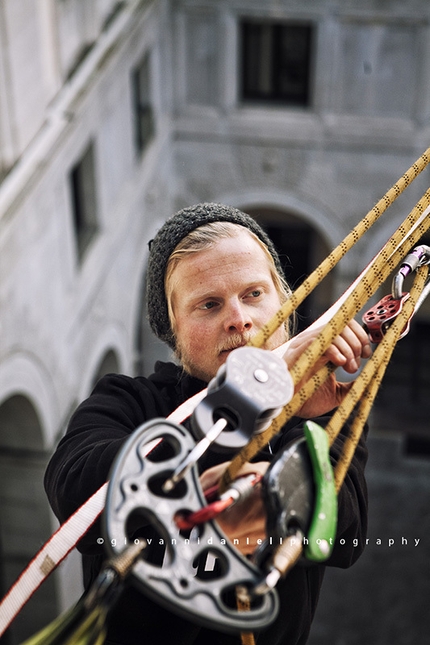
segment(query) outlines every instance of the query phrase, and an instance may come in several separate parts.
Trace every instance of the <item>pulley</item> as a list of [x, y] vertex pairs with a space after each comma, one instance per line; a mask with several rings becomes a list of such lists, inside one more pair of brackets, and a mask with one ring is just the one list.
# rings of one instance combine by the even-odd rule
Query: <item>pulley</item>
[[240, 347], [230, 353], [225, 364], [221, 366], [216, 376], [209, 384], [205, 398], [197, 405], [191, 418], [191, 426], [196, 436], [200, 441], [178, 466], [163, 485], [165, 492], [172, 490], [185, 474], [203, 455], [210, 446], [215, 450], [222, 452], [237, 452], [247, 444], [252, 435], [263, 431], [291, 399], [294, 393], [294, 384], [285, 362], [282, 358], [269, 351], [251, 347]]
[[285, 362], [282, 358], [269, 351], [250, 347], [240, 347], [230, 353], [226, 361], [208, 387], [207, 395], [196, 408], [191, 419], [192, 428], [198, 437], [203, 438], [207, 436], [216, 421], [221, 417], [227, 421], [226, 429], [213, 441], [213, 448], [220, 451], [239, 450], [245, 446], [253, 434], [261, 432], [291, 399], [294, 393], [294, 384]]
[[[119, 554], [131, 543], [145, 540], [146, 546], [130, 573], [131, 580], [143, 593], [169, 610], [189, 620], [209, 628], [227, 632], [255, 631], [268, 626], [276, 617], [278, 610], [278, 598], [275, 589], [251, 604], [249, 611], [239, 611], [236, 605], [235, 590], [237, 585], [246, 590], [252, 590], [262, 578], [259, 568], [241, 555], [214, 521], [208, 521], [192, 531], [179, 531], [175, 521], [177, 515], [196, 512], [206, 504], [195, 467], [190, 468], [178, 485], [168, 492], [163, 491], [163, 484], [195, 445], [191, 434], [183, 427], [162, 419], [155, 419], [137, 429], [122, 448], [111, 474], [104, 516], [105, 542], [112, 556]], [[209, 577], [205, 571], [205, 562], [208, 558], [217, 560], [217, 567]]]
[[[419, 267], [430, 263], [430, 247], [425, 245], [419, 245], [412, 250], [402, 262], [399, 269], [393, 277], [391, 294], [385, 296], [374, 306], [365, 313], [362, 318], [364, 327], [372, 343], [377, 343], [381, 342], [385, 334], [397, 316], [402, 310], [404, 303], [409, 299], [409, 293], [403, 291], [403, 287], [405, 278]], [[422, 302], [428, 294], [428, 290], [426, 287], [422, 295], [417, 303], [415, 307], [414, 313], [418, 310]], [[408, 333], [410, 328], [411, 316], [407, 322], [399, 338], [403, 338]]]
[[333, 472], [330, 460], [328, 440], [325, 430], [313, 421], [307, 421], [304, 425], [305, 436], [288, 445], [277, 455], [264, 476], [262, 490], [267, 516], [266, 527], [267, 539], [254, 555], [254, 559], [262, 570], [266, 570], [266, 576], [255, 589], [256, 594], [265, 593], [275, 585], [301, 557], [303, 551], [306, 559], [323, 563], [330, 555], [333, 547], [337, 524], [337, 500]]

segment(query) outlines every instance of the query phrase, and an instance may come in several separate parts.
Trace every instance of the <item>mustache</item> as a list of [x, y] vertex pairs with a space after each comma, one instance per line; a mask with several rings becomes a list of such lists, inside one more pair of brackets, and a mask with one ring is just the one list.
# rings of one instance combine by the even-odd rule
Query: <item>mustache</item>
[[250, 332], [245, 332], [242, 334], [236, 333], [226, 339], [221, 343], [219, 345], [217, 349], [219, 354], [220, 352], [232, 350], [247, 344], [255, 334], [253, 334]]

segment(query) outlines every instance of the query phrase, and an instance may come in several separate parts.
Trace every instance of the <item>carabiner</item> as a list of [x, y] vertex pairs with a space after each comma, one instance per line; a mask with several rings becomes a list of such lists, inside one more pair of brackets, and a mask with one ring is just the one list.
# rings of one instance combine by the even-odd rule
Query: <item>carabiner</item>
[[398, 272], [394, 277], [392, 283], [392, 295], [395, 300], [400, 300], [403, 296], [403, 283], [406, 276], [415, 271], [419, 267], [430, 263], [430, 247], [425, 245], [419, 245], [410, 252], [403, 261]]
[[[403, 291], [403, 285], [405, 277], [413, 272], [419, 267], [430, 263], [430, 247], [425, 245], [419, 245], [412, 250], [406, 257], [401, 264], [400, 268], [392, 280], [392, 292], [383, 298], [362, 316], [364, 327], [370, 338], [371, 342], [376, 343], [381, 342], [386, 332], [402, 309], [404, 303], [409, 297], [409, 293]], [[430, 282], [428, 286], [422, 293], [415, 307], [414, 314], [418, 309], [422, 302], [428, 294], [430, 289]], [[412, 314], [399, 337], [403, 338], [409, 331]]]

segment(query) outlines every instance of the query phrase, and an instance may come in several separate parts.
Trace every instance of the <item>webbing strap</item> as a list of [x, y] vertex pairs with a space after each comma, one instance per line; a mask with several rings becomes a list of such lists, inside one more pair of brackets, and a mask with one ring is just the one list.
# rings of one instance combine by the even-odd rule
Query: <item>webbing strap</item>
[[48, 576], [64, 559], [76, 545], [80, 538], [89, 530], [101, 513], [104, 507], [107, 488], [107, 482], [60, 527], [40, 550], [24, 570], [5, 596], [0, 604], [0, 636], [2, 635], [30, 598]]
[[[62, 524], [30, 562], [4, 597], [0, 603], [0, 638], [30, 598], [50, 574], [66, 557], [76, 546], [79, 541], [88, 531], [101, 514], [104, 508], [108, 483], [106, 483], [87, 500], [66, 522]], [[206, 394], [205, 389], [186, 401], [167, 418], [176, 423], [180, 423], [192, 414], [195, 407]]]

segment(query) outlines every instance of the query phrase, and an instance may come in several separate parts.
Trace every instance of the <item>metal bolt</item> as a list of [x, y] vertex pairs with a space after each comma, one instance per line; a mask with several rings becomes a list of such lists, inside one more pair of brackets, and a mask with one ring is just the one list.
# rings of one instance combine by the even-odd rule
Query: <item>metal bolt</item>
[[269, 375], [267, 373], [264, 369], [259, 368], [254, 371], [254, 378], [258, 381], [262, 383], [266, 383], [269, 379]]

